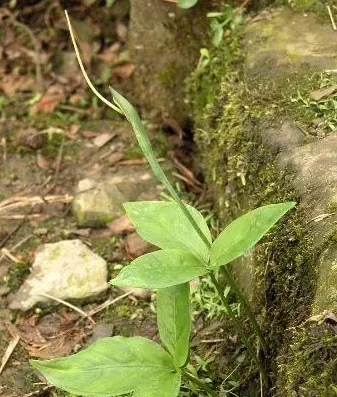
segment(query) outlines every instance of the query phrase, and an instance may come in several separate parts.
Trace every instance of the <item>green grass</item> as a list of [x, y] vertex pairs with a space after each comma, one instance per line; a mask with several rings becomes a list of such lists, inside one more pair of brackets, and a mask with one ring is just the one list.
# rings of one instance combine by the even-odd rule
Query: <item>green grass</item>
[[[301, 110], [303, 114], [303, 119], [308, 120], [307, 127], [311, 129], [309, 132], [315, 133], [315, 131], [319, 131], [323, 134], [328, 134], [329, 132], [337, 130], [337, 93], [331, 95], [318, 101], [317, 101], [310, 97], [311, 92], [298, 88], [296, 93], [289, 99], [292, 103], [297, 105]], [[313, 74], [309, 81], [318, 89], [337, 86], [337, 78], [333, 74], [326, 72]]]

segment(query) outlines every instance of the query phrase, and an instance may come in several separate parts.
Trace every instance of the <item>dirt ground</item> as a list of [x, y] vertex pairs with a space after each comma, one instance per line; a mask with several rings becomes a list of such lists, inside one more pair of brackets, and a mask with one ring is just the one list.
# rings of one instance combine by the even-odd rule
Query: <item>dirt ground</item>
[[[140, 335], [157, 339], [153, 294], [142, 298], [130, 294], [92, 316], [92, 321], [65, 305], [35, 307], [27, 313], [7, 309], [9, 296], [17, 291], [29, 274], [36, 252], [43, 244], [68, 239], [79, 238], [108, 262], [109, 276], [114, 277], [118, 268], [133, 259], [125, 244], [124, 236], [114, 236], [110, 229], [79, 228], [71, 210], [71, 204], [78, 181], [93, 174], [119, 173], [128, 181], [128, 177], [148, 168], [128, 125], [115, 114], [101, 106], [87, 89], [78, 68], [67, 30], [61, 2], [45, 0], [38, 2], [5, 2], [0, 9], [0, 171], [0, 360], [3, 364], [0, 373], [0, 397], [57, 396], [67, 395], [50, 387], [29, 365], [28, 358], [50, 358], [75, 352], [100, 337], [115, 335]], [[68, 9], [79, 37], [79, 43], [85, 62], [94, 81], [104, 91], [109, 84], [127, 94], [134, 68], [127, 52], [128, 9], [126, 1], [109, 8], [74, 0]], [[188, 168], [191, 162], [186, 156], [186, 148], [191, 149], [190, 143], [175, 125], [163, 125], [159, 119], [148, 124], [157, 156], [162, 159], [186, 200], [196, 205], [207, 214], [211, 225], [216, 227], [205, 187]], [[195, 335], [198, 330], [198, 337], [192, 340], [196, 368], [206, 379], [208, 369], [223, 338], [221, 324], [216, 318], [222, 309], [206, 281], [198, 284], [195, 294]], [[88, 313], [99, 308], [102, 303], [121, 296], [123, 292], [111, 288], [107, 293], [83, 302], [75, 302], [77, 307]], [[210, 297], [202, 302], [200, 296], [200, 288], [206, 288]], [[183, 389], [182, 396], [192, 395]]]

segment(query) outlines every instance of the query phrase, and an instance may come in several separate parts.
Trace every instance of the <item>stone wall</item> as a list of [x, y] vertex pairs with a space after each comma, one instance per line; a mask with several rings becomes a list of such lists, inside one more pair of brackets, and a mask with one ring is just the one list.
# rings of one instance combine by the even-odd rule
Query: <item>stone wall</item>
[[186, 105], [184, 101], [184, 80], [195, 67], [200, 56], [199, 49], [207, 40], [208, 20], [205, 14], [212, 8], [212, 1], [201, 0], [196, 7], [186, 10], [179, 9], [175, 3], [155, 0], [131, 0], [131, 7], [129, 44], [132, 61], [136, 67], [133, 81], [135, 98], [141, 105], [144, 112], [153, 114], [154, 110], [164, 119], [172, 119], [181, 123], [186, 122]]
[[211, 64], [196, 70], [189, 82], [190, 99], [194, 106], [195, 132], [207, 178], [212, 188], [224, 226], [234, 217], [260, 205], [294, 199], [298, 203], [295, 211], [291, 212], [274, 228], [254, 251], [234, 264], [234, 273], [253, 303], [270, 347], [266, 361], [273, 383], [272, 396], [334, 396], [333, 384], [337, 384], [337, 317], [337, 234], [337, 137], [333, 120], [336, 111], [333, 107], [336, 83], [337, 34], [332, 30], [330, 21], [312, 14], [294, 13], [287, 9], [277, 10], [266, 10], [249, 22], [243, 31], [226, 39], [221, 48], [213, 53]]

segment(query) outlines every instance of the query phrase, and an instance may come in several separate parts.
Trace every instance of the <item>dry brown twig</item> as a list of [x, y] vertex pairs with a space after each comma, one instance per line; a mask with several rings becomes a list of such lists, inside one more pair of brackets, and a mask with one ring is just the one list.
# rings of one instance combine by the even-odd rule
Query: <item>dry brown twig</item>
[[96, 308], [90, 311], [89, 310], [88, 316], [92, 316], [103, 310], [108, 307], [117, 302], [132, 294], [132, 291], [128, 291], [128, 292], [116, 298], [111, 300], [111, 299], [108, 300]]
[[14, 325], [10, 323], [6, 324], [8, 330], [12, 337], [11, 341], [10, 341], [8, 346], [3, 357], [2, 358], [0, 369], [0, 376], [3, 371], [10, 358], [14, 351], [20, 339], [20, 336]]
[[3, 149], [3, 161], [6, 162], [7, 158], [7, 141], [5, 137], [4, 136], [1, 140], [1, 145]]
[[327, 8], [331, 23], [332, 27], [334, 31], [337, 31], [337, 27], [332, 13], [331, 9], [329, 5], [327, 5], [326, 8]]
[[49, 204], [62, 202], [67, 204], [73, 200], [73, 196], [68, 194], [63, 195], [50, 195], [42, 197], [43, 196], [35, 196], [31, 197], [23, 196], [15, 196], [0, 203], [0, 213], [7, 212], [7, 211], [28, 206], [33, 206], [37, 204]]
[[92, 324], [96, 324], [94, 320], [91, 317], [91, 316], [79, 308], [61, 299], [49, 294], [45, 293], [41, 293], [40, 295], [55, 301], [64, 305], [72, 309], [82, 315], [83, 317], [88, 319]]
[[[11, 248], [6, 250], [11, 254], [14, 253], [16, 249], [17, 249], [23, 244], [28, 241], [28, 240], [34, 236], [32, 233], [21, 240], [15, 245]], [[3, 253], [0, 257], [0, 264], [3, 259], [4, 259], [6, 255]]]

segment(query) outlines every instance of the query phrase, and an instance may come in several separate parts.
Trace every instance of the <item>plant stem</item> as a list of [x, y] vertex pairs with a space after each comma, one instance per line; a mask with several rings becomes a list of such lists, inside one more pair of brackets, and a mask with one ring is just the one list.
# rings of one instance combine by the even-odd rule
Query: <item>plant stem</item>
[[237, 296], [239, 301], [242, 305], [249, 319], [250, 320], [254, 330], [259, 339], [262, 348], [265, 354], [266, 352], [267, 354], [267, 349], [265, 341], [260, 328], [258, 324], [250, 306], [246, 298], [239, 287], [238, 286], [229, 270], [226, 266], [223, 266], [222, 268], [226, 278], [229, 285], [235, 292]]
[[253, 359], [259, 369], [260, 372], [266, 386], [268, 385], [268, 378], [264, 368], [258, 357], [254, 351], [253, 347], [250, 342], [248, 338], [242, 328], [242, 326], [231, 308], [226, 296], [224, 294], [224, 288], [220, 285], [213, 272], [211, 272], [210, 275], [212, 281], [221, 299], [223, 304], [227, 311], [240, 337], [252, 359]]
[[209, 394], [210, 396], [215, 397], [219, 397], [219, 395], [205, 383], [200, 380], [193, 375], [185, 371], [183, 374], [183, 377], [192, 382]]

